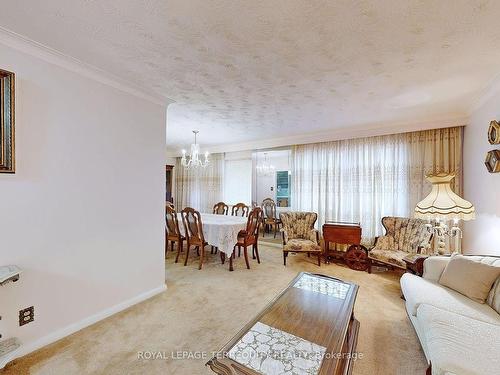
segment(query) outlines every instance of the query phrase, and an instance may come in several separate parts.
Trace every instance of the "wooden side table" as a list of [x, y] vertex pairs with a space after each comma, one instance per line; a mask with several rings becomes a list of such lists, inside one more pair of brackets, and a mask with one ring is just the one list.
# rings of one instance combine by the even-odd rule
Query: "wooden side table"
[[[366, 271], [368, 267], [368, 251], [361, 243], [361, 237], [362, 229], [359, 223], [335, 222], [326, 222], [323, 226], [323, 236], [325, 247], [325, 262], [329, 263], [330, 259], [341, 259], [352, 269], [362, 271]], [[346, 251], [337, 251], [337, 244], [343, 244], [350, 245]], [[334, 249], [330, 249], [330, 243], [334, 244]]]
[[410, 254], [402, 259], [405, 262], [406, 266], [406, 272], [408, 272], [418, 276], [422, 276], [423, 274], [423, 268], [424, 260], [428, 258], [429, 256], [430, 255], [418, 254]]

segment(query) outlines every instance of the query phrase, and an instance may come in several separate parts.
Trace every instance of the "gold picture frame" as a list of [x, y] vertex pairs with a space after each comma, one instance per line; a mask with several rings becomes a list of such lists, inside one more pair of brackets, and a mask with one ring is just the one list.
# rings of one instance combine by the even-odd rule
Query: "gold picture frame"
[[492, 150], [487, 153], [485, 161], [485, 164], [489, 173], [499, 173], [500, 171], [500, 150]]
[[0, 69], [0, 173], [15, 173], [15, 74], [11, 72]]
[[488, 131], [488, 140], [490, 144], [494, 145], [496, 144], [500, 144], [500, 123], [495, 120], [491, 120]]

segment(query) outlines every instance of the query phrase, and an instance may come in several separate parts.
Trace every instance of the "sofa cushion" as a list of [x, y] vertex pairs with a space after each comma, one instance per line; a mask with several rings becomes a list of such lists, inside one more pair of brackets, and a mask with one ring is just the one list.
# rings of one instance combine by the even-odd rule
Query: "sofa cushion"
[[446, 267], [450, 259], [450, 256], [431, 256], [424, 260], [424, 270], [422, 277], [429, 280], [438, 282], [440, 278], [442, 273]]
[[428, 304], [454, 313], [473, 318], [489, 323], [500, 325], [500, 315], [487, 304], [481, 304], [472, 300], [461, 294], [432, 281], [407, 273], [405, 273], [401, 278], [400, 282], [402, 291], [406, 301], [407, 310], [409, 314], [416, 316], [418, 307], [422, 304]]
[[440, 284], [450, 288], [480, 303], [484, 303], [495, 281], [500, 275], [500, 268], [489, 264], [473, 260], [472, 258], [460, 255], [454, 255], [449, 262], [442, 274], [439, 280]]
[[322, 250], [321, 246], [317, 244], [317, 243], [310, 240], [304, 239], [290, 239], [283, 248], [283, 251], [288, 252], [321, 252]]
[[484, 322], [440, 309], [427, 304], [423, 304], [418, 307], [417, 314], [418, 321], [425, 333], [425, 338], [433, 375], [450, 374], [469, 375], [499, 374], [500, 364], [500, 339], [500, 325], [489, 324]]
[[387, 250], [377, 249], [373, 248], [375, 249], [370, 250], [368, 254], [370, 258], [394, 265], [395, 265], [401, 268], [406, 268], [406, 264], [403, 260], [404, 257], [408, 255], [408, 253], [403, 251], [393, 250]]

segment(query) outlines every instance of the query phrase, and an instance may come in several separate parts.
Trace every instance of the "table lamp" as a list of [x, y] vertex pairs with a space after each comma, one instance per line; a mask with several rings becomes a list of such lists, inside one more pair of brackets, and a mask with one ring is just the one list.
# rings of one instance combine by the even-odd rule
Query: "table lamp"
[[[450, 183], [455, 177], [455, 173], [439, 173], [425, 176], [432, 184], [432, 189], [429, 195], [417, 204], [415, 210], [415, 217], [417, 218], [429, 220], [428, 229], [433, 235], [434, 251], [439, 253], [443, 251], [445, 244], [437, 239], [447, 235], [455, 238], [455, 251], [461, 254], [461, 244], [462, 232], [458, 225], [459, 220], [471, 220], [475, 218], [475, 208], [471, 203], [457, 195], [451, 188]], [[446, 223], [453, 220], [453, 224], [450, 229]], [[436, 241], [438, 242], [436, 247]]]

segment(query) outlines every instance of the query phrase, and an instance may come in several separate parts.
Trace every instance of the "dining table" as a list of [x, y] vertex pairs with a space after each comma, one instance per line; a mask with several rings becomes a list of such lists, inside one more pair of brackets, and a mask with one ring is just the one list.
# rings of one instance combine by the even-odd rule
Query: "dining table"
[[[224, 262], [224, 257], [229, 257], [230, 272], [233, 270], [232, 261], [233, 250], [238, 239], [238, 233], [246, 228], [248, 217], [222, 215], [207, 213], [201, 213], [202, 228], [205, 241], [210, 245], [216, 247], [221, 253], [221, 257]], [[185, 236], [185, 229], [182, 223], [182, 218], [181, 213], [178, 213], [179, 226], [181, 234]]]

